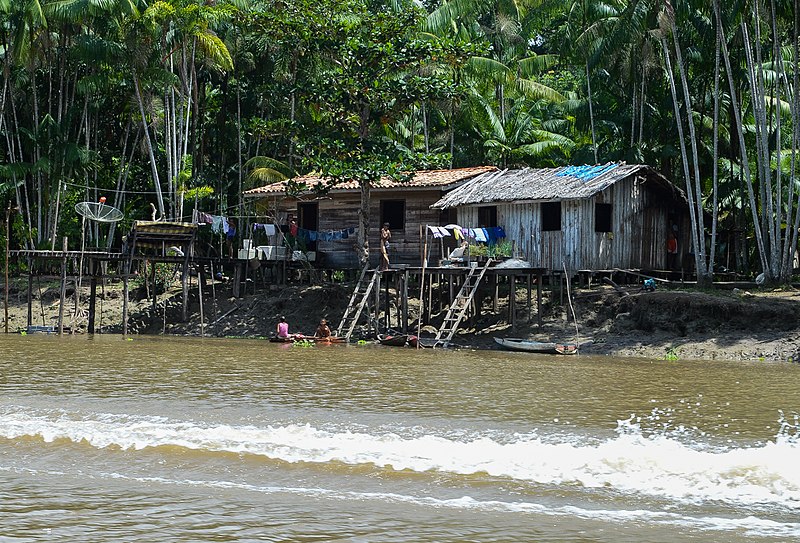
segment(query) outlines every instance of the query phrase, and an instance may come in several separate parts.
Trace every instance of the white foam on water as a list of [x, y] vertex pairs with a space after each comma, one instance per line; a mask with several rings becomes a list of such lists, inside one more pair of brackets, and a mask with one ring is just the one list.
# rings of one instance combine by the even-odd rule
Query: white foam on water
[[784, 433], [766, 444], [718, 450], [693, 446], [669, 436], [644, 436], [629, 424], [616, 436], [590, 444], [566, 438], [560, 442], [545, 440], [535, 434], [508, 436], [501, 443], [496, 436], [459, 439], [434, 435], [413, 435], [343, 430], [321, 430], [307, 424], [264, 426], [207, 425], [199, 422], [170, 420], [166, 418], [103, 414], [82, 415], [7, 407], [0, 410], [0, 436], [9, 439], [37, 437], [47, 442], [65, 439], [99, 448], [114, 447], [131, 450], [163, 446], [174, 446], [212, 453], [222, 452], [254, 454], [279, 461], [321, 463], [338, 462], [349, 465], [374, 465], [384, 469], [441, 472], [467, 475], [482, 474], [539, 484], [596, 488], [672, 499], [695, 504], [715, 502], [737, 505], [777, 506], [792, 510], [800, 509], [800, 472], [796, 463], [800, 446], [794, 436]]

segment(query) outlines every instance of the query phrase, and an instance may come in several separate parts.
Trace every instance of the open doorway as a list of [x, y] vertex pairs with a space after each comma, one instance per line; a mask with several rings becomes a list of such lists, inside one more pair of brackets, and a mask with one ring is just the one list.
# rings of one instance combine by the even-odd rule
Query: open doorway
[[[314, 202], [298, 203], [298, 227], [311, 231], [317, 231], [319, 222], [318, 207], [318, 203]], [[316, 251], [317, 247], [317, 241], [306, 241], [306, 249], [309, 251]]]

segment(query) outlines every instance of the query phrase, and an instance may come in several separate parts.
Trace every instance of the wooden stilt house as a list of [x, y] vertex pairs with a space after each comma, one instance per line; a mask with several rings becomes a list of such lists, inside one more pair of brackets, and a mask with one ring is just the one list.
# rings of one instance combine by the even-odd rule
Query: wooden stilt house
[[[440, 210], [456, 210], [458, 224], [464, 227], [483, 227], [502, 226], [519, 253], [533, 266], [559, 271], [566, 265], [569, 270], [656, 269], [679, 268], [690, 250], [690, 237], [687, 201], [684, 193], [650, 166], [611, 163], [597, 166], [574, 166], [557, 168], [506, 170], [481, 174], [446, 195], [432, 206]], [[678, 255], [667, 258], [667, 238], [671, 231], [676, 236]]]
[[[244, 192], [245, 197], [256, 203], [257, 213], [273, 220], [278, 228], [284, 228], [293, 217], [300, 233], [298, 237], [305, 251], [313, 252], [316, 266], [336, 269], [359, 267], [356, 230], [359, 226], [360, 188], [356, 181], [342, 182], [322, 194], [314, 188], [325, 186], [325, 179], [309, 175], [293, 179], [291, 184], [306, 188], [297, 194], [287, 194], [288, 181], [271, 184]], [[392, 234], [389, 254], [392, 264], [419, 265], [422, 257], [421, 229], [427, 225], [447, 224], [447, 213], [430, 207], [448, 191], [479, 175], [497, 170], [493, 165], [469, 168], [419, 171], [408, 181], [396, 181], [385, 177], [371, 190], [370, 223], [370, 261], [375, 266], [379, 261], [378, 240], [381, 224], [389, 223]], [[282, 243], [279, 236], [268, 243], [278, 245]]]

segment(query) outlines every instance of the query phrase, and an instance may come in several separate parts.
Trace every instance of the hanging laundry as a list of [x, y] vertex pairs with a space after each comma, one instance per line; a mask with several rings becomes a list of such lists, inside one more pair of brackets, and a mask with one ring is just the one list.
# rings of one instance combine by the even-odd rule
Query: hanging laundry
[[227, 234], [229, 230], [230, 226], [227, 218], [223, 216], [222, 218], [221, 216], [222, 222], [222, 226], [223, 232]]
[[484, 243], [488, 241], [488, 238], [486, 234], [486, 230], [482, 228], [476, 228], [478, 229], [474, 229], [475, 237], [476, 241], [480, 242], [484, 242]]
[[450, 237], [451, 235], [448, 230], [444, 227], [439, 227], [439, 231], [441, 232], [443, 238], [444, 237]]
[[277, 234], [277, 229], [275, 225], [273, 224], [264, 224], [264, 231], [267, 236], [273, 236]]
[[441, 232], [438, 227], [434, 226], [427, 226], [428, 229], [432, 234], [434, 238], [438, 239], [443, 237]]
[[[211, 224], [213, 233], [218, 234], [222, 231], [223, 225], [223, 217], [219, 216], [211, 216], [212, 220]], [[224, 229], [227, 230], [227, 228]]]
[[496, 227], [496, 236], [498, 239], [502, 239], [506, 238], [506, 234], [503, 228], [504, 227]]

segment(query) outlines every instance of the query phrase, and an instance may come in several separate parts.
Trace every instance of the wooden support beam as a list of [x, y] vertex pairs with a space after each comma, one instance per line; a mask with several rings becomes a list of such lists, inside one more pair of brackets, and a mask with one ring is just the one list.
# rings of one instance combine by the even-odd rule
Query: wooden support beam
[[403, 283], [402, 292], [403, 292], [402, 299], [402, 325], [403, 333], [408, 333], [408, 323], [409, 319], [408, 310], [408, 293], [409, 271], [406, 269], [403, 274], [402, 283]]
[[95, 334], [96, 307], [97, 285], [97, 275], [96, 262], [91, 258], [88, 263], [90, 278], [90, 290], [88, 314], [87, 334]]
[[427, 291], [427, 316], [426, 323], [430, 323], [432, 316], [432, 301], [433, 303], [432, 296], [433, 292], [432, 288], [433, 278], [433, 274], [431, 274], [430, 279], [426, 285]]
[[454, 287], [454, 280], [453, 275], [449, 275], [448, 277], [449, 289], [449, 293], [448, 306], [452, 304], [453, 301], [455, 296]]
[[67, 259], [68, 238], [64, 237], [62, 241], [64, 257], [62, 257], [61, 270], [61, 278], [60, 299], [58, 319], [58, 334], [63, 336], [63, 329], [64, 307], [66, 296]]
[[32, 308], [33, 298], [32, 294], [33, 284], [33, 261], [29, 256], [27, 259], [28, 268], [27, 301], [27, 326], [32, 326]]
[[542, 281], [543, 275], [541, 271], [537, 271], [537, 324], [540, 329], [542, 325]]
[[377, 334], [380, 332], [377, 328], [379, 322], [378, 318], [380, 309], [380, 293], [382, 277], [382, 272], [378, 272], [375, 285], [374, 292], [374, 313], [370, 320], [370, 324], [368, 327], [368, 329], [372, 328], [372, 322], [376, 326], [375, 333]]
[[123, 264], [123, 321], [122, 325], [123, 329], [123, 337], [127, 337], [128, 333], [129, 307], [129, 277], [131, 269], [131, 258], [125, 260]]
[[232, 289], [233, 296], [236, 298], [240, 298], [243, 297], [241, 292], [242, 272], [242, 268], [241, 264], [237, 263], [234, 266], [234, 273]]
[[509, 321], [512, 327], [512, 328], [516, 327], [516, 276], [512, 272], [509, 276], [509, 310], [510, 316]]
[[389, 278], [384, 282], [385, 296], [384, 327], [388, 330], [391, 326], [390, 304], [389, 291]]
[[200, 333], [201, 337], [204, 337], [204, 308], [203, 291], [203, 287], [205, 280], [205, 275], [204, 266], [199, 265], [198, 280], [198, 293], [199, 301], [200, 323]]
[[[155, 320], [157, 315], [157, 299], [156, 276], [156, 267], [155, 262], [151, 262], [152, 269], [151, 271], [152, 305], [152, 325], [155, 326], [156, 322]], [[165, 314], [166, 312], [166, 304], [165, 306]]]
[[499, 277], [495, 273], [492, 277], [492, 283], [491, 283], [493, 291], [493, 313], [497, 314], [499, 310]]
[[182, 285], [182, 322], [188, 322], [188, 303], [189, 287], [188, 283], [189, 279], [188, 266], [188, 255], [182, 266], [182, 279], [181, 277]]
[[529, 322], [532, 315], [532, 276], [530, 272], [526, 273], [527, 279], [527, 296], [528, 318]]

